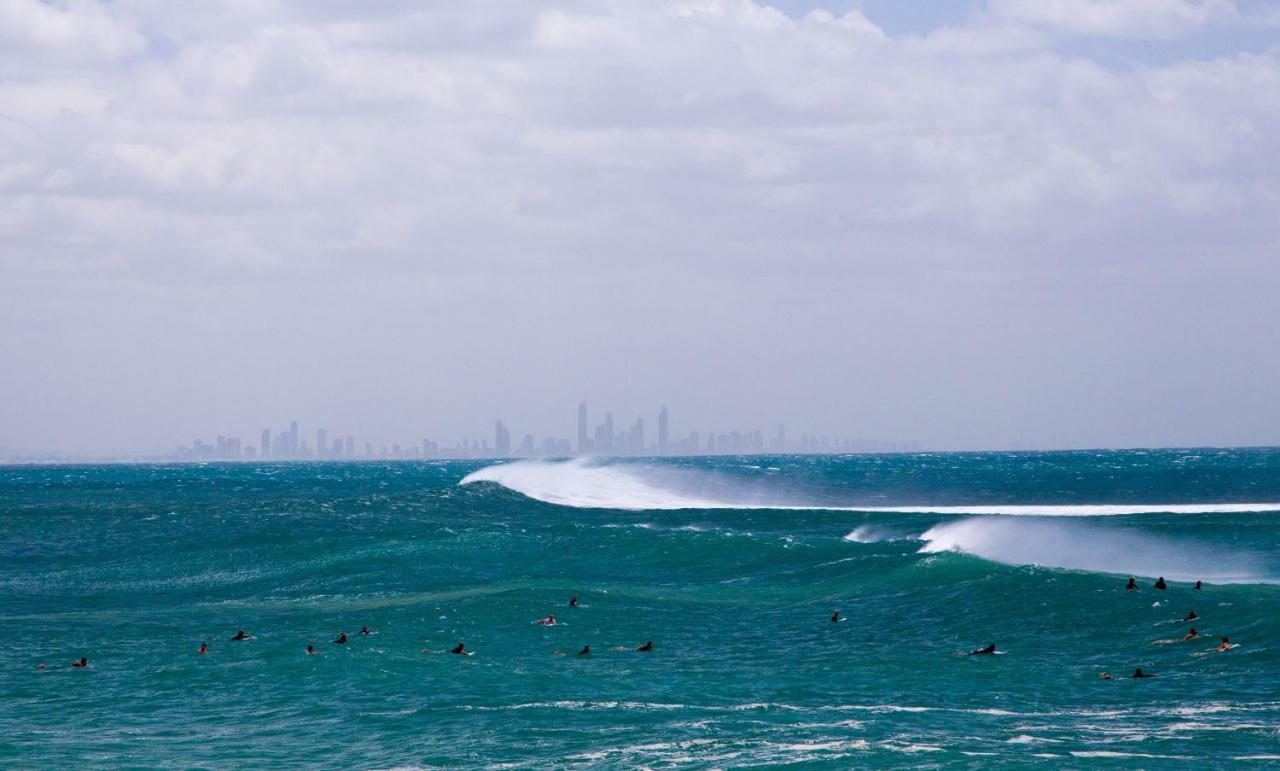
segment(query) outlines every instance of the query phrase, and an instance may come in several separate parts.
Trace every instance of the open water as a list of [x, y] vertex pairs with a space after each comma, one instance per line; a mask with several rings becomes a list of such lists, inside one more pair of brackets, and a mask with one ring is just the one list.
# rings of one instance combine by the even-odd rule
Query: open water
[[[1280, 761], [1280, 449], [1198, 450], [485, 462], [0, 466], [0, 766], [7, 767], [589, 767], [706, 768], [806, 762], [807, 767], [1200, 767]], [[994, 641], [1002, 656], [958, 656]], [[444, 653], [462, 641], [473, 657]], [[1224, 635], [1239, 647], [1211, 652]], [[1139, 666], [1157, 678], [1128, 679]], [[241, 627], [254, 639], [228, 640]], [[630, 650], [652, 639], [652, 653]], [[1199, 639], [1179, 641], [1195, 625]], [[67, 666], [85, 655], [88, 669]]]

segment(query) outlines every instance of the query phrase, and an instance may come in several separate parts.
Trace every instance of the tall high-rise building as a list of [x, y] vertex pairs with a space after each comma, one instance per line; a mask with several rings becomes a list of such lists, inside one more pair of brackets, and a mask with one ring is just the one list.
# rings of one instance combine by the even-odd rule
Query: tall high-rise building
[[658, 451], [659, 455], [666, 455], [669, 450], [669, 415], [667, 407], [663, 405], [658, 414]]
[[294, 458], [298, 457], [299, 451], [298, 422], [295, 420], [291, 422], [288, 437], [288, 453], [289, 457]]
[[495, 457], [509, 457], [511, 453], [510, 440], [510, 433], [501, 420], [495, 420]]
[[261, 432], [260, 441], [260, 457], [265, 460], [271, 456], [271, 433], [269, 429], [264, 428]]
[[588, 434], [588, 426], [587, 403], [584, 401], [578, 405], [577, 424], [577, 449], [579, 454], [587, 454], [590, 450]]
[[353, 436], [347, 435], [344, 440], [344, 455], [349, 458], [355, 456], [355, 444]]
[[329, 454], [328, 434], [326, 428], [318, 428], [316, 432], [316, 454], [317, 458], [323, 458]]

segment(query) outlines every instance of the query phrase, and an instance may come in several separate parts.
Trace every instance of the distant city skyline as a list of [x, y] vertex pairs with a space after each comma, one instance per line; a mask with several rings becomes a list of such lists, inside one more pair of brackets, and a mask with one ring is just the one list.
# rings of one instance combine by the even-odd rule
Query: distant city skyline
[[599, 423], [590, 427], [590, 405], [584, 400], [577, 405], [577, 442], [563, 436], [523, 434], [518, 445], [513, 447], [511, 429], [501, 418], [495, 419], [491, 435], [479, 433], [444, 443], [426, 436], [419, 440], [398, 442], [366, 441], [361, 445], [353, 434], [330, 436], [327, 427], [315, 427], [314, 444], [301, 437], [300, 423], [295, 419], [277, 433], [265, 427], [256, 446], [243, 443], [238, 436], [220, 435], [210, 442], [198, 438], [191, 445], [178, 447], [171, 457], [177, 460], [329, 460], [358, 459], [519, 458], [588, 456], [642, 456], [789, 453], [864, 452], [907, 452], [921, 449], [915, 440], [872, 440], [829, 433], [809, 433], [789, 437], [784, 423], [775, 423], [771, 434], [760, 428], [703, 433], [694, 428], [673, 439], [670, 434], [670, 411], [664, 403], [654, 412], [658, 434], [652, 442], [646, 439], [645, 416], [636, 416], [624, 431], [616, 430], [613, 411], [605, 410]]
[[[577, 442], [563, 436], [522, 433], [519, 445], [512, 446], [512, 430], [501, 418], [495, 419], [490, 433], [478, 432], [449, 441], [428, 437], [411, 440], [389, 441], [358, 438], [356, 434], [331, 433], [324, 424], [308, 430], [299, 420], [291, 420], [280, 429], [262, 428], [254, 445], [236, 435], [226, 434], [196, 439], [167, 453], [82, 454], [90, 458], [127, 460], [132, 459], [191, 461], [280, 461], [394, 459], [488, 459], [591, 456], [731, 455], [854, 452], [913, 452], [922, 449], [917, 440], [886, 440], [819, 432], [805, 432], [790, 436], [784, 423], [772, 423], [772, 429], [748, 428], [703, 432], [694, 427], [675, 437], [670, 432], [670, 410], [664, 403], [653, 412], [658, 431], [652, 441], [647, 439], [645, 415], [633, 418], [625, 430], [617, 430], [612, 409], [603, 411], [598, 424], [590, 425], [590, 404], [584, 400], [577, 405]], [[30, 461], [72, 459], [82, 453], [21, 453], [0, 460]]]

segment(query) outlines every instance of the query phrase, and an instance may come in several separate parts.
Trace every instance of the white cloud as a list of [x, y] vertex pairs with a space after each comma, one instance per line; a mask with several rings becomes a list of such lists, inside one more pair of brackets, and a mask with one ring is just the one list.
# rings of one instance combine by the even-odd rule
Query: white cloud
[[1127, 38], [1148, 37], [1164, 38], [1181, 36], [1216, 20], [1225, 19], [1234, 15], [1235, 7], [1232, 0], [992, 0], [990, 10], [995, 16], [1032, 24], [1071, 34]]

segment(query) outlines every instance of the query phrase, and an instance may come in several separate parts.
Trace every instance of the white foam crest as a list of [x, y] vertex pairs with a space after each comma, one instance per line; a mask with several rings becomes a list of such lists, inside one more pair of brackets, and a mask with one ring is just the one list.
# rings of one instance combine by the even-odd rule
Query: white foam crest
[[1162, 576], [1179, 581], [1207, 580], [1217, 583], [1275, 583], [1259, 560], [1251, 554], [1225, 551], [1220, 548], [1207, 549], [1202, 545], [1134, 531], [1105, 528], [1085, 523], [1045, 519], [1021, 519], [1002, 517], [982, 517], [945, 522], [934, 526], [920, 536], [925, 543], [920, 553], [958, 552], [1012, 565], [1032, 565], [1128, 575]]
[[[565, 461], [517, 461], [486, 466], [467, 475], [460, 483], [492, 482], [542, 502], [571, 507], [628, 510], [751, 509], [851, 511], [876, 513], [1066, 517], [1119, 516], [1152, 513], [1190, 514], [1280, 512], [1280, 503], [1209, 503], [1179, 504], [1159, 503], [1042, 505], [924, 505], [888, 506], [828, 505], [792, 500], [765, 500], [744, 481], [736, 496], [726, 477], [688, 469], [622, 463], [602, 464], [582, 458]], [[707, 488], [715, 488], [714, 494], [708, 494]]]

